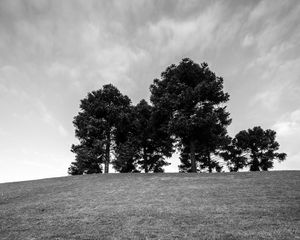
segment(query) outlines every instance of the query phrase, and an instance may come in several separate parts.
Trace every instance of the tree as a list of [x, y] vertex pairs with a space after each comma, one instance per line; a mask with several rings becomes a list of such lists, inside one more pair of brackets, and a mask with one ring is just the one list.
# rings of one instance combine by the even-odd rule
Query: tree
[[68, 170], [68, 173], [72, 175], [92, 174], [93, 173], [102, 173], [102, 167], [101, 165], [102, 161], [101, 156], [99, 159], [95, 153], [94, 149], [90, 148], [86, 146], [78, 145], [72, 145], [71, 151], [76, 154], [75, 160], [77, 161], [71, 163], [71, 165]]
[[110, 157], [117, 144], [122, 142], [125, 138], [124, 128], [121, 128], [127, 120], [130, 109], [131, 100], [126, 96], [122, 95], [117, 88], [110, 84], [107, 85], [104, 85], [102, 89], [88, 93], [87, 97], [82, 100], [80, 106], [81, 111], [74, 118], [75, 134], [80, 142], [78, 146], [74, 148], [72, 148], [74, 153], [78, 155], [76, 157], [77, 163], [73, 166], [80, 166], [81, 162], [85, 162], [92, 159], [99, 164], [104, 162], [105, 168], [105, 173], [109, 172]]
[[144, 100], [142, 100], [132, 109], [131, 126], [127, 126], [128, 131], [126, 142], [119, 147], [118, 156], [115, 162], [115, 168], [119, 171], [129, 171], [134, 172], [138, 171], [137, 167], [146, 173], [151, 172], [163, 172], [163, 167], [169, 164], [165, 161], [165, 157], [170, 157], [173, 150], [172, 140], [170, 139], [169, 135], [160, 131], [158, 123], [153, 121], [153, 107]]
[[[250, 166], [250, 171], [259, 171], [261, 170], [266, 171], [269, 169], [273, 168], [273, 164], [276, 159], [280, 162], [286, 159], [286, 153], [280, 153], [276, 152], [279, 148], [279, 143], [275, 140], [276, 136], [276, 132], [270, 129], [264, 130], [259, 126], [252, 129], [244, 130], [239, 132], [235, 137], [233, 144], [238, 151], [242, 151], [244, 156], [247, 157], [247, 161], [245, 165]], [[234, 161], [236, 161], [236, 154], [231, 159], [235, 165]]]
[[[206, 169], [210, 172], [212, 172], [214, 168], [216, 172], [220, 172], [221, 171], [223, 167], [219, 162], [219, 158], [216, 151], [212, 154], [208, 152], [205, 148], [199, 148], [202, 146], [198, 146], [195, 150], [195, 157], [196, 167], [197, 171], [205, 170]], [[190, 151], [189, 146], [181, 146], [180, 159], [181, 163], [178, 167], [180, 172], [192, 172], [191, 166]]]
[[115, 151], [115, 159], [112, 163], [115, 170], [121, 173], [135, 172], [139, 172], [138, 168], [137, 159], [137, 147], [135, 143], [134, 133], [136, 132], [134, 126], [135, 117], [134, 112], [134, 108], [132, 105], [130, 113], [128, 116], [127, 120], [129, 120], [124, 122], [123, 121], [124, 125], [117, 129], [119, 130], [117, 135], [118, 135], [117, 139], [122, 141], [120, 141], [116, 146]]
[[[229, 114], [226, 110], [226, 106], [221, 106], [229, 100], [229, 95], [223, 91], [223, 79], [215, 75], [208, 67], [205, 62], [200, 65], [195, 63], [191, 60], [187, 58], [181, 61], [178, 66], [171, 64], [161, 75], [161, 80], [155, 79], [150, 88], [151, 94], [151, 100], [155, 109], [154, 111], [159, 113], [160, 117], [165, 119], [164, 127], [178, 140], [188, 154], [187, 155], [191, 162], [190, 164], [191, 172], [198, 171], [196, 161], [206, 159], [210, 171], [214, 167], [210, 158], [210, 154], [214, 153], [224, 142], [227, 137], [227, 132], [226, 128], [230, 123]], [[198, 160], [195, 155], [199, 155]]]
[[247, 167], [247, 159], [246, 155], [243, 151], [243, 150], [237, 147], [236, 144], [236, 139], [231, 139], [230, 137], [229, 141], [231, 141], [226, 145], [223, 148], [219, 154], [224, 160], [227, 164], [227, 166], [230, 172], [236, 172], [240, 170], [238, 169], [243, 169], [246, 165]]

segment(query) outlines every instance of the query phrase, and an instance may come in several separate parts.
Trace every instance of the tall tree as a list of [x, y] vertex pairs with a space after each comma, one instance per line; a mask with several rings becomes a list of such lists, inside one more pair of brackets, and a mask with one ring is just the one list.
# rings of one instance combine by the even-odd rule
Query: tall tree
[[[235, 136], [234, 142], [235, 149], [243, 152], [242, 156], [247, 157], [247, 161], [245, 165], [250, 166], [250, 171], [259, 171], [261, 170], [266, 171], [269, 169], [273, 168], [274, 160], [282, 161], [286, 159], [286, 153], [280, 153], [276, 152], [279, 148], [279, 143], [275, 140], [276, 136], [276, 132], [270, 129], [264, 130], [259, 126], [257, 126], [252, 129], [245, 130], [241, 131]], [[236, 155], [232, 155], [231, 161], [236, 161]]]
[[173, 64], [168, 67], [161, 75], [161, 79], [155, 79], [150, 88], [151, 92], [151, 100], [154, 106], [156, 112], [160, 113], [159, 115], [165, 119], [164, 125], [173, 136], [178, 139], [180, 143], [189, 153], [191, 172], [197, 172], [196, 155], [202, 156], [198, 159], [208, 159], [210, 168], [211, 168], [210, 154], [215, 152], [218, 147], [222, 145], [227, 137], [227, 132], [226, 128], [230, 123], [229, 114], [226, 110], [226, 106], [222, 105], [229, 100], [229, 95], [223, 91], [223, 79], [215, 75], [208, 67], [205, 62], [200, 65], [187, 58], [181, 61], [177, 66]]
[[121, 173], [135, 172], [139, 172], [138, 168], [137, 159], [137, 147], [135, 139], [136, 129], [135, 131], [134, 121], [135, 123], [134, 107], [131, 107], [131, 111], [128, 115], [127, 121], [123, 122], [123, 125], [120, 127], [118, 129], [117, 139], [120, 140], [116, 145], [115, 150], [115, 158], [113, 162], [112, 163], [115, 170]]
[[136, 146], [138, 147], [138, 152], [140, 168], [146, 172], [163, 172], [163, 167], [170, 164], [165, 161], [165, 157], [171, 157], [173, 151], [173, 147], [172, 140], [168, 134], [161, 131], [159, 126], [157, 122], [155, 124], [153, 117], [153, 107], [146, 102], [145, 100], [141, 100], [135, 107], [134, 111], [135, 111]]
[[[104, 169], [105, 173], [108, 173], [111, 153], [114, 149], [116, 143], [122, 142], [122, 138], [124, 135], [124, 130], [121, 129], [124, 122], [127, 118], [130, 108], [131, 100], [126, 96], [122, 95], [118, 89], [109, 83], [108, 85], [104, 85], [102, 89], [88, 93], [87, 97], [82, 100], [80, 106], [81, 111], [74, 117], [75, 135], [79, 139], [80, 143], [77, 148], [82, 149], [79, 151], [90, 152], [89, 156], [98, 159], [98, 162], [104, 163], [105, 167]], [[76, 159], [85, 158], [88, 154], [83, 154], [73, 150], [77, 155]]]

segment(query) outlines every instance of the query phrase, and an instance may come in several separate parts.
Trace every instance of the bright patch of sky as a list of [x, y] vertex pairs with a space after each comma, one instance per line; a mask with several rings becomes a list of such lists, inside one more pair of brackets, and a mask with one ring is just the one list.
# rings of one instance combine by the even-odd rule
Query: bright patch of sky
[[[288, 154], [287, 160], [280, 164], [275, 164], [275, 170], [290, 169], [300, 169], [300, 149], [298, 145], [300, 133], [300, 20], [300, 4], [298, 0], [280, 1], [247, 1], [151, 0], [86, 1], [82, 0], [51, 1], [47, 0], [1, 0], [0, 6], [0, 182], [50, 177], [67, 175], [67, 169], [75, 157], [70, 151], [71, 144], [76, 142], [72, 120], [79, 110], [79, 102], [89, 91], [101, 88], [103, 84], [112, 83], [136, 103], [142, 98], [149, 99], [149, 87], [154, 78], [158, 78], [168, 65], [178, 62], [186, 56], [199, 63], [205, 61], [216, 74], [224, 78], [225, 90], [229, 92], [231, 97], [228, 106], [233, 121], [228, 131], [233, 137], [238, 131], [258, 125], [276, 130], [281, 149]], [[178, 159], [175, 155], [171, 160], [172, 164], [167, 171], [177, 171]]]

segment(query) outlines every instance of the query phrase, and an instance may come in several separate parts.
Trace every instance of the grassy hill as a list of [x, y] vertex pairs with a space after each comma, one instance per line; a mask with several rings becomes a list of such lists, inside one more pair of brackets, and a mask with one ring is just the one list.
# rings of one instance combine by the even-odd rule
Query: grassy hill
[[279, 172], [264, 172], [196, 174], [171, 173], [167, 174], [116, 174], [75, 176], [14, 183], [0, 184], [0, 239], [108, 239], [281, 239], [300, 239], [300, 171], [283, 171]]

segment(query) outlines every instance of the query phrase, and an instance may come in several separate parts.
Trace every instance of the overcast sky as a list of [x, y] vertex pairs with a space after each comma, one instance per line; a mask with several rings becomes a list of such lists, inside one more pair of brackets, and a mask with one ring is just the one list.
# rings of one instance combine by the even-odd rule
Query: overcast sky
[[[238, 131], [258, 125], [276, 130], [281, 149], [288, 154], [287, 160], [280, 164], [275, 164], [275, 170], [290, 169], [300, 169], [300, 6], [300, 0], [276, 1], [246, 1], [154, 0], [82, 1], [68, 0], [38, 0], [32, 1], [0, 0], [0, 178], [0, 182], [50, 177], [67, 175], [67, 170], [74, 156], [70, 151], [71, 144], [76, 142], [72, 120], [79, 110], [79, 102], [89, 91], [101, 88], [103, 84], [112, 83], [136, 103], [142, 98], [149, 99], [149, 87], [154, 78], [158, 78], [168, 65], [178, 62], [186, 56], [199, 63], [206, 61], [216, 74], [224, 78], [225, 89], [231, 95], [228, 107], [233, 121], [229, 129], [230, 136], [234, 136]], [[174, 157], [168, 171], [177, 171], [178, 160]]]

